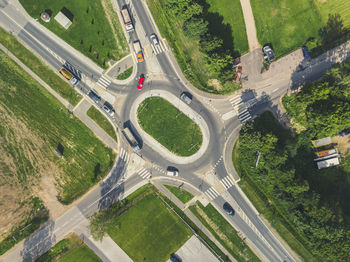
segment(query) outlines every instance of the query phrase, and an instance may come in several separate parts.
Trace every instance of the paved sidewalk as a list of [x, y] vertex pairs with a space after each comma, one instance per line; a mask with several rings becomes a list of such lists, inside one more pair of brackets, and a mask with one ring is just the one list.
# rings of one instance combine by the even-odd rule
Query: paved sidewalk
[[189, 217], [192, 222], [209, 238], [218, 248], [228, 256], [231, 261], [235, 262], [236, 260], [216, 239], [207, 229], [197, 218], [189, 209], [185, 208], [185, 205], [179, 200], [163, 186], [163, 182], [159, 180], [153, 180], [152, 183], [159, 190], [165, 195], [178, 207], [182, 210], [183, 210], [187, 217]]
[[[210, 133], [208, 126], [206, 122], [198, 113], [194, 111], [186, 104], [182, 101], [176, 96], [169, 92], [162, 90], [150, 90], [139, 95], [133, 102], [130, 112], [130, 119], [137, 130], [141, 135], [145, 142], [156, 151], [162, 155], [166, 159], [174, 163], [181, 164], [188, 164], [193, 162], [199, 159], [206, 151], [209, 145]], [[186, 115], [198, 125], [202, 133], [202, 144], [199, 150], [194, 154], [190, 156], [186, 157], [177, 156], [171, 152], [152, 137], [141, 128], [137, 120], [137, 108], [146, 98], [151, 97], [157, 97], [161, 97], [165, 99], [182, 112]]]
[[254, 17], [251, 6], [250, 1], [251, 0], [240, 0], [242, 8], [244, 19], [245, 22], [247, 35], [249, 46], [250, 51], [252, 51], [260, 47], [260, 45], [257, 38], [257, 34], [256, 30]]
[[80, 237], [94, 252], [97, 255], [105, 262], [115, 261], [118, 262], [132, 262], [133, 260], [114, 242], [108, 235], [103, 237], [102, 241], [94, 240], [93, 238], [88, 227], [89, 227], [89, 222], [86, 218], [84, 222], [83, 222], [76, 228], [74, 230]]
[[115, 150], [119, 149], [118, 148], [118, 144], [99, 126], [90, 118], [87, 116], [87, 112], [90, 107], [92, 106], [88, 101], [84, 99], [83, 101], [79, 103], [77, 107], [75, 107], [73, 112], [75, 116], [76, 116], [101, 140], [109, 147]]

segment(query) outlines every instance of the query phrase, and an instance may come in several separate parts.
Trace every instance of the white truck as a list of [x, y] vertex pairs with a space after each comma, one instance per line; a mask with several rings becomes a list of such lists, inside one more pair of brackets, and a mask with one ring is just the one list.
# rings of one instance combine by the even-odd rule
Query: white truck
[[127, 32], [130, 32], [134, 30], [134, 27], [127, 7], [124, 7], [121, 11], [121, 15], [122, 15], [125, 27]]
[[135, 153], [139, 152], [141, 149], [139, 145], [139, 144], [135, 138], [135, 137], [128, 127], [125, 127], [123, 131], [124, 135], [132, 147]]

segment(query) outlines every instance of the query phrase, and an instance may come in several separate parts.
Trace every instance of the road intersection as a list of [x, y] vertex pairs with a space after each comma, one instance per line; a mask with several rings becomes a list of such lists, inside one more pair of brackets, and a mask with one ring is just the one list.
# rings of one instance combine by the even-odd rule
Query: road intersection
[[[198, 159], [188, 162], [174, 161], [181, 174], [179, 180], [190, 184], [203, 194], [240, 233], [242, 237], [257, 251], [260, 258], [265, 261], [294, 261], [298, 259], [292, 256], [261, 220], [258, 213], [236, 183], [240, 179], [232, 164], [232, 148], [238, 136], [242, 123], [249, 121], [268, 108], [275, 111], [277, 117], [282, 115], [278, 100], [294, 87], [317, 78], [335, 62], [341, 61], [350, 56], [348, 47], [340, 57], [337, 51], [331, 51], [322, 57], [307, 64], [306, 70], [298, 70], [297, 66], [304, 62], [301, 57], [300, 50], [292, 53], [295, 64], [294, 68], [282, 58], [278, 67], [262, 74], [257, 73], [259, 64], [249, 62], [262, 60], [260, 52], [254, 51], [242, 58], [243, 67], [247, 68], [249, 79], [243, 83], [245, 87], [232, 97], [219, 97], [203, 93], [192, 87], [182, 75], [165, 40], [161, 40], [161, 49], [155, 49], [148, 37], [153, 33], [160, 34], [144, 1], [131, 0], [128, 4], [135, 23], [135, 32], [125, 33], [130, 45], [134, 40], [139, 39], [144, 50], [148, 50], [145, 62], [135, 65], [132, 79], [121, 83], [104, 74], [103, 70], [26, 15], [18, 7], [17, 1], [12, 2], [1, 1], [0, 14], [0, 25], [15, 36], [40, 57], [52, 68], [58, 71], [66, 61], [80, 72], [83, 80], [76, 89], [85, 96], [93, 88], [98, 88], [115, 97], [124, 96], [124, 103], [120, 107], [120, 111], [111, 119], [121, 131], [124, 122], [131, 121], [137, 127], [135, 112], [132, 108], [136, 98], [148, 92], [158, 90], [177, 97], [184, 91], [190, 91], [194, 96], [193, 102], [187, 107], [204, 121], [208, 129], [208, 139], [206, 148]], [[164, 158], [163, 154], [151, 143], [144, 141], [141, 153], [143, 158], [152, 168], [142, 167], [131, 172], [128, 168], [129, 161], [132, 155], [126, 141], [120, 136], [120, 154], [110, 174], [100, 185], [82, 197], [80, 202], [55, 221], [49, 221], [37, 232], [4, 256], [0, 261], [29, 261], [43, 253], [68, 233], [73, 231], [79, 223], [79, 217], [85, 219], [100, 209], [108, 207], [115, 201], [124, 197], [126, 191], [136, 188], [150, 179], [155, 179], [164, 176], [164, 168], [174, 163], [171, 158]], [[229, 201], [238, 213], [233, 217], [228, 217], [222, 211], [222, 206], [225, 201]], [[142, 73], [146, 74], [147, 80], [142, 91], [136, 89], [137, 77]], [[117, 1], [119, 8], [128, 3], [121, 0]], [[286, 70], [279, 72], [284, 65]], [[252, 63], [255, 67], [250, 69]], [[102, 106], [103, 100], [98, 106]]]

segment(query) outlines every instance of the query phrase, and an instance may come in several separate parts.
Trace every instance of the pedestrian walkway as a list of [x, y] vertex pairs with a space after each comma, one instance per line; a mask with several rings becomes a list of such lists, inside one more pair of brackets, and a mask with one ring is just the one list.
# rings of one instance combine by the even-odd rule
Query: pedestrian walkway
[[98, 85], [104, 89], [107, 89], [108, 87], [111, 83], [111, 82], [106, 76], [102, 75], [97, 82], [97, 86]]
[[125, 161], [125, 162], [129, 162], [128, 161], [130, 157], [127, 151], [123, 148], [121, 148], [120, 151], [119, 157]]
[[236, 110], [238, 117], [242, 124], [252, 119], [252, 118], [248, 110], [248, 109], [242, 99], [241, 96], [236, 96], [234, 97], [229, 99], [230, 102], [235, 110]]
[[230, 188], [234, 185], [234, 183], [230, 177], [228, 176], [224, 177], [224, 178], [220, 180], [221, 184], [223, 185], [226, 190]]
[[250, 51], [252, 51], [260, 47], [260, 45], [258, 41], [254, 17], [250, 2], [250, 0], [240, 0], [242, 8], [246, 29], [249, 47]]
[[151, 173], [147, 170], [144, 168], [139, 169], [136, 173], [143, 179], [146, 179], [151, 178]]

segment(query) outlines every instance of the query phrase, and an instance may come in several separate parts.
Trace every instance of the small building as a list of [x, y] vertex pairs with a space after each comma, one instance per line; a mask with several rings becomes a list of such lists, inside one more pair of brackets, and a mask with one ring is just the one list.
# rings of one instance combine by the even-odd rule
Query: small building
[[331, 137], [327, 137], [320, 139], [316, 140], [312, 140], [312, 143], [315, 148], [331, 144], [332, 142], [332, 141]]
[[61, 10], [55, 17], [54, 19], [63, 27], [67, 30], [70, 26], [72, 23], [72, 22]]
[[339, 165], [339, 158], [337, 157], [332, 157], [334, 158], [325, 159], [327, 160], [318, 161], [317, 164], [318, 169], [321, 169], [333, 166]]

